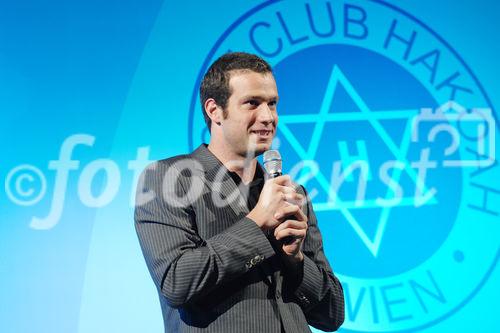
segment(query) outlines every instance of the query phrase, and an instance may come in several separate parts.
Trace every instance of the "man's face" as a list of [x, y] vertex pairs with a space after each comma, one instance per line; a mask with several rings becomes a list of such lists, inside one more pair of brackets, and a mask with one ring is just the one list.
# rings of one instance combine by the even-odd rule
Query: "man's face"
[[278, 94], [275, 80], [271, 73], [267, 73], [263, 74], [250, 71], [236, 71], [231, 74], [229, 84], [232, 93], [226, 105], [226, 116], [221, 123], [223, 135], [228, 147], [235, 153], [241, 156], [246, 156], [250, 154], [260, 155], [265, 151], [270, 149], [272, 141], [276, 133], [276, 128], [278, 120], [277, 109]]

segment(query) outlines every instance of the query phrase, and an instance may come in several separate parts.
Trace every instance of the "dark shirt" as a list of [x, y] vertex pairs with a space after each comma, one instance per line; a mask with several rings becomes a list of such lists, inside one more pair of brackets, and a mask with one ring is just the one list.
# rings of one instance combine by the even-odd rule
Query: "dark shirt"
[[239, 175], [235, 172], [228, 171], [235, 183], [239, 188], [243, 197], [244, 197], [247, 203], [248, 209], [250, 211], [254, 208], [258, 201], [260, 196], [260, 194], [264, 185], [265, 179], [264, 173], [260, 165], [257, 165], [253, 180], [250, 183], [246, 184], [243, 183]]

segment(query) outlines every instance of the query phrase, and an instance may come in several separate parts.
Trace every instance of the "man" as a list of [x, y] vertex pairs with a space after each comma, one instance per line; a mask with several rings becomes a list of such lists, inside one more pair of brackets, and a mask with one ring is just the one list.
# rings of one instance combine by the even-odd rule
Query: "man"
[[144, 171], [139, 187], [135, 216], [137, 232], [148, 267], [159, 292], [166, 332], [310, 332], [308, 325], [329, 331], [336, 330], [344, 321], [344, 304], [342, 287], [332, 271], [323, 251], [321, 237], [311, 203], [307, 198], [304, 188], [293, 183], [287, 175], [265, 180], [265, 174], [255, 157], [269, 149], [277, 128], [278, 119], [277, 110], [278, 94], [271, 68], [265, 61], [254, 55], [243, 53], [228, 53], [213, 63], [204, 78], [199, 92], [205, 117], [211, 136], [209, 146], [203, 144], [192, 153], [156, 162]]

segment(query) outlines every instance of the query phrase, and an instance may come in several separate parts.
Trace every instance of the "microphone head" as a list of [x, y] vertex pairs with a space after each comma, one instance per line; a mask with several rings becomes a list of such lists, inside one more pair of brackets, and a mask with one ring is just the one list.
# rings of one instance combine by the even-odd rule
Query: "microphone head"
[[276, 150], [269, 150], [264, 152], [263, 159], [264, 168], [271, 177], [276, 177], [281, 175], [282, 173], [282, 161], [280, 153]]

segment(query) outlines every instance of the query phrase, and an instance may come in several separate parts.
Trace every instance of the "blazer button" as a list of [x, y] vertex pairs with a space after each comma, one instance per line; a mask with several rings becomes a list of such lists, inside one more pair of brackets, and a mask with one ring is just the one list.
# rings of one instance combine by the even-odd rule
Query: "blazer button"
[[255, 256], [255, 257], [251, 259], [251, 263], [254, 265], [262, 261], [262, 257], [259, 255]]

